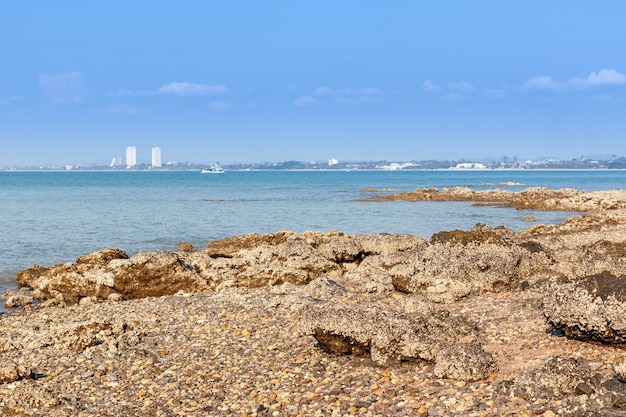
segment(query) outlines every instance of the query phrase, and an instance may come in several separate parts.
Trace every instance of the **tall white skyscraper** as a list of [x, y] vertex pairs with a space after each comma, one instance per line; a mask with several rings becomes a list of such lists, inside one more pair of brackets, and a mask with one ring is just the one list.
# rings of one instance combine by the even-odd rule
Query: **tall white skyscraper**
[[126, 164], [127, 168], [130, 168], [136, 165], [136, 147], [134, 146], [130, 146], [132, 147], [127, 147], [126, 152]]
[[161, 167], [162, 165], [161, 147], [153, 147], [152, 150], [152, 167]]

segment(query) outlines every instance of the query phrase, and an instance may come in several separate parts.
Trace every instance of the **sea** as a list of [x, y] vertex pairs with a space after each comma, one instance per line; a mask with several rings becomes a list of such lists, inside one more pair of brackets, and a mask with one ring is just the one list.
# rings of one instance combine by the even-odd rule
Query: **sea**
[[[99, 249], [117, 247], [131, 254], [143, 251], [174, 251], [178, 242], [189, 242], [201, 250], [208, 241], [254, 232], [267, 233], [285, 230], [300, 232], [311, 230], [327, 231], [338, 230], [350, 234], [410, 234], [427, 238], [440, 231], [460, 229], [467, 230], [480, 222], [494, 227], [502, 225], [518, 231], [537, 223], [552, 224], [562, 222], [573, 213], [524, 211], [493, 207], [476, 207], [467, 202], [355, 202], [378, 193], [363, 191], [368, 188], [390, 192], [412, 191], [416, 188], [438, 188], [461, 186], [479, 190], [497, 188], [518, 191], [528, 187], [569, 188], [591, 191], [626, 188], [626, 170], [429, 170], [367, 171], [361, 170], [329, 171], [227, 171], [222, 174], [202, 174], [197, 171], [134, 171], [0, 172], [0, 293], [17, 287], [14, 277], [18, 271], [36, 265], [49, 266], [55, 263], [72, 262], [78, 257]], [[531, 215], [537, 219], [535, 223], [524, 222], [523, 217]]]

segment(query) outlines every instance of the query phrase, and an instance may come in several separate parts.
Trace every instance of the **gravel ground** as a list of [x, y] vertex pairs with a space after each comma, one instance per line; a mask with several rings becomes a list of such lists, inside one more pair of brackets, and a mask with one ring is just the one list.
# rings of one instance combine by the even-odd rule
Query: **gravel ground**
[[[142, 416], [391, 416], [417, 415], [450, 416], [552, 415], [558, 413], [560, 401], [538, 401], [533, 403], [501, 393], [498, 388], [501, 380], [509, 380], [544, 362], [554, 354], [567, 354], [594, 363], [598, 372], [609, 374], [610, 365], [622, 352], [616, 348], [574, 341], [547, 334], [547, 326], [537, 307], [538, 293], [514, 292], [469, 297], [448, 307], [452, 314], [462, 314], [477, 325], [485, 347], [498, 361], [500, 371], [487, 380], [469, 383], [435, 378], [432, 364], [423, 361], [403, 362], [388, 366], [377, 366], [367, 357], [335, 356], [319, 350], [314, 337], [298, 335], [299, 304], [272, 289], [262, 289], [216, 294], [189, 294], [71, 307], [33, 307], [0, 317], [0, 363], [20, 366], [30, 371], [30, 377], [0, 385], [0, 409], [3, 415]], [[364, 302], [401, 306], [406, 296], [398, 293], [383, 295], [351, 294]], [[92, 333], [84, 330], [95, 327]]]

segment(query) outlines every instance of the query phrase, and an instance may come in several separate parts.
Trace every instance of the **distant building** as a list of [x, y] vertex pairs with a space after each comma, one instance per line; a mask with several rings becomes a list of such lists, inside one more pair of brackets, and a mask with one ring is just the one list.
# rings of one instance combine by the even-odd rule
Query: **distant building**
[[152, 150], [152, 167], [162, 167], [162, 159], [161, 148], [159, 147], [153, 147]]
[[480, 163], [458, 163], [454, 169], [487, 169], [487, 168], [484, 164]]
[[113, 157], [111, 161], [110, 166], [111, 168], [115, 168], [123, 165], [123, 162], [121, 157]]
[[338, 165], [339, 163], [340, 162], [336, 159], [333, 158], [328, 161], [328, 165], [331, 166]]
[[126, 167], [129, 168], [133, 167], [137, 164], [136, 155], [136, 147], [134, 146], [130, 146], [132, 147], [127, 147], [126, 152]]

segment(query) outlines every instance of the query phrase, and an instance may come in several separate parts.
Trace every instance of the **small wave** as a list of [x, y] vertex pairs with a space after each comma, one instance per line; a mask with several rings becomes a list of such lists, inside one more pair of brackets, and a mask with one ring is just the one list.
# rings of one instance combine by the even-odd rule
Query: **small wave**
[[524, 186], [527, 184], [516, 182], [502, 182], [498, 184], [499, 186], [514, 187], [520, 186]]

